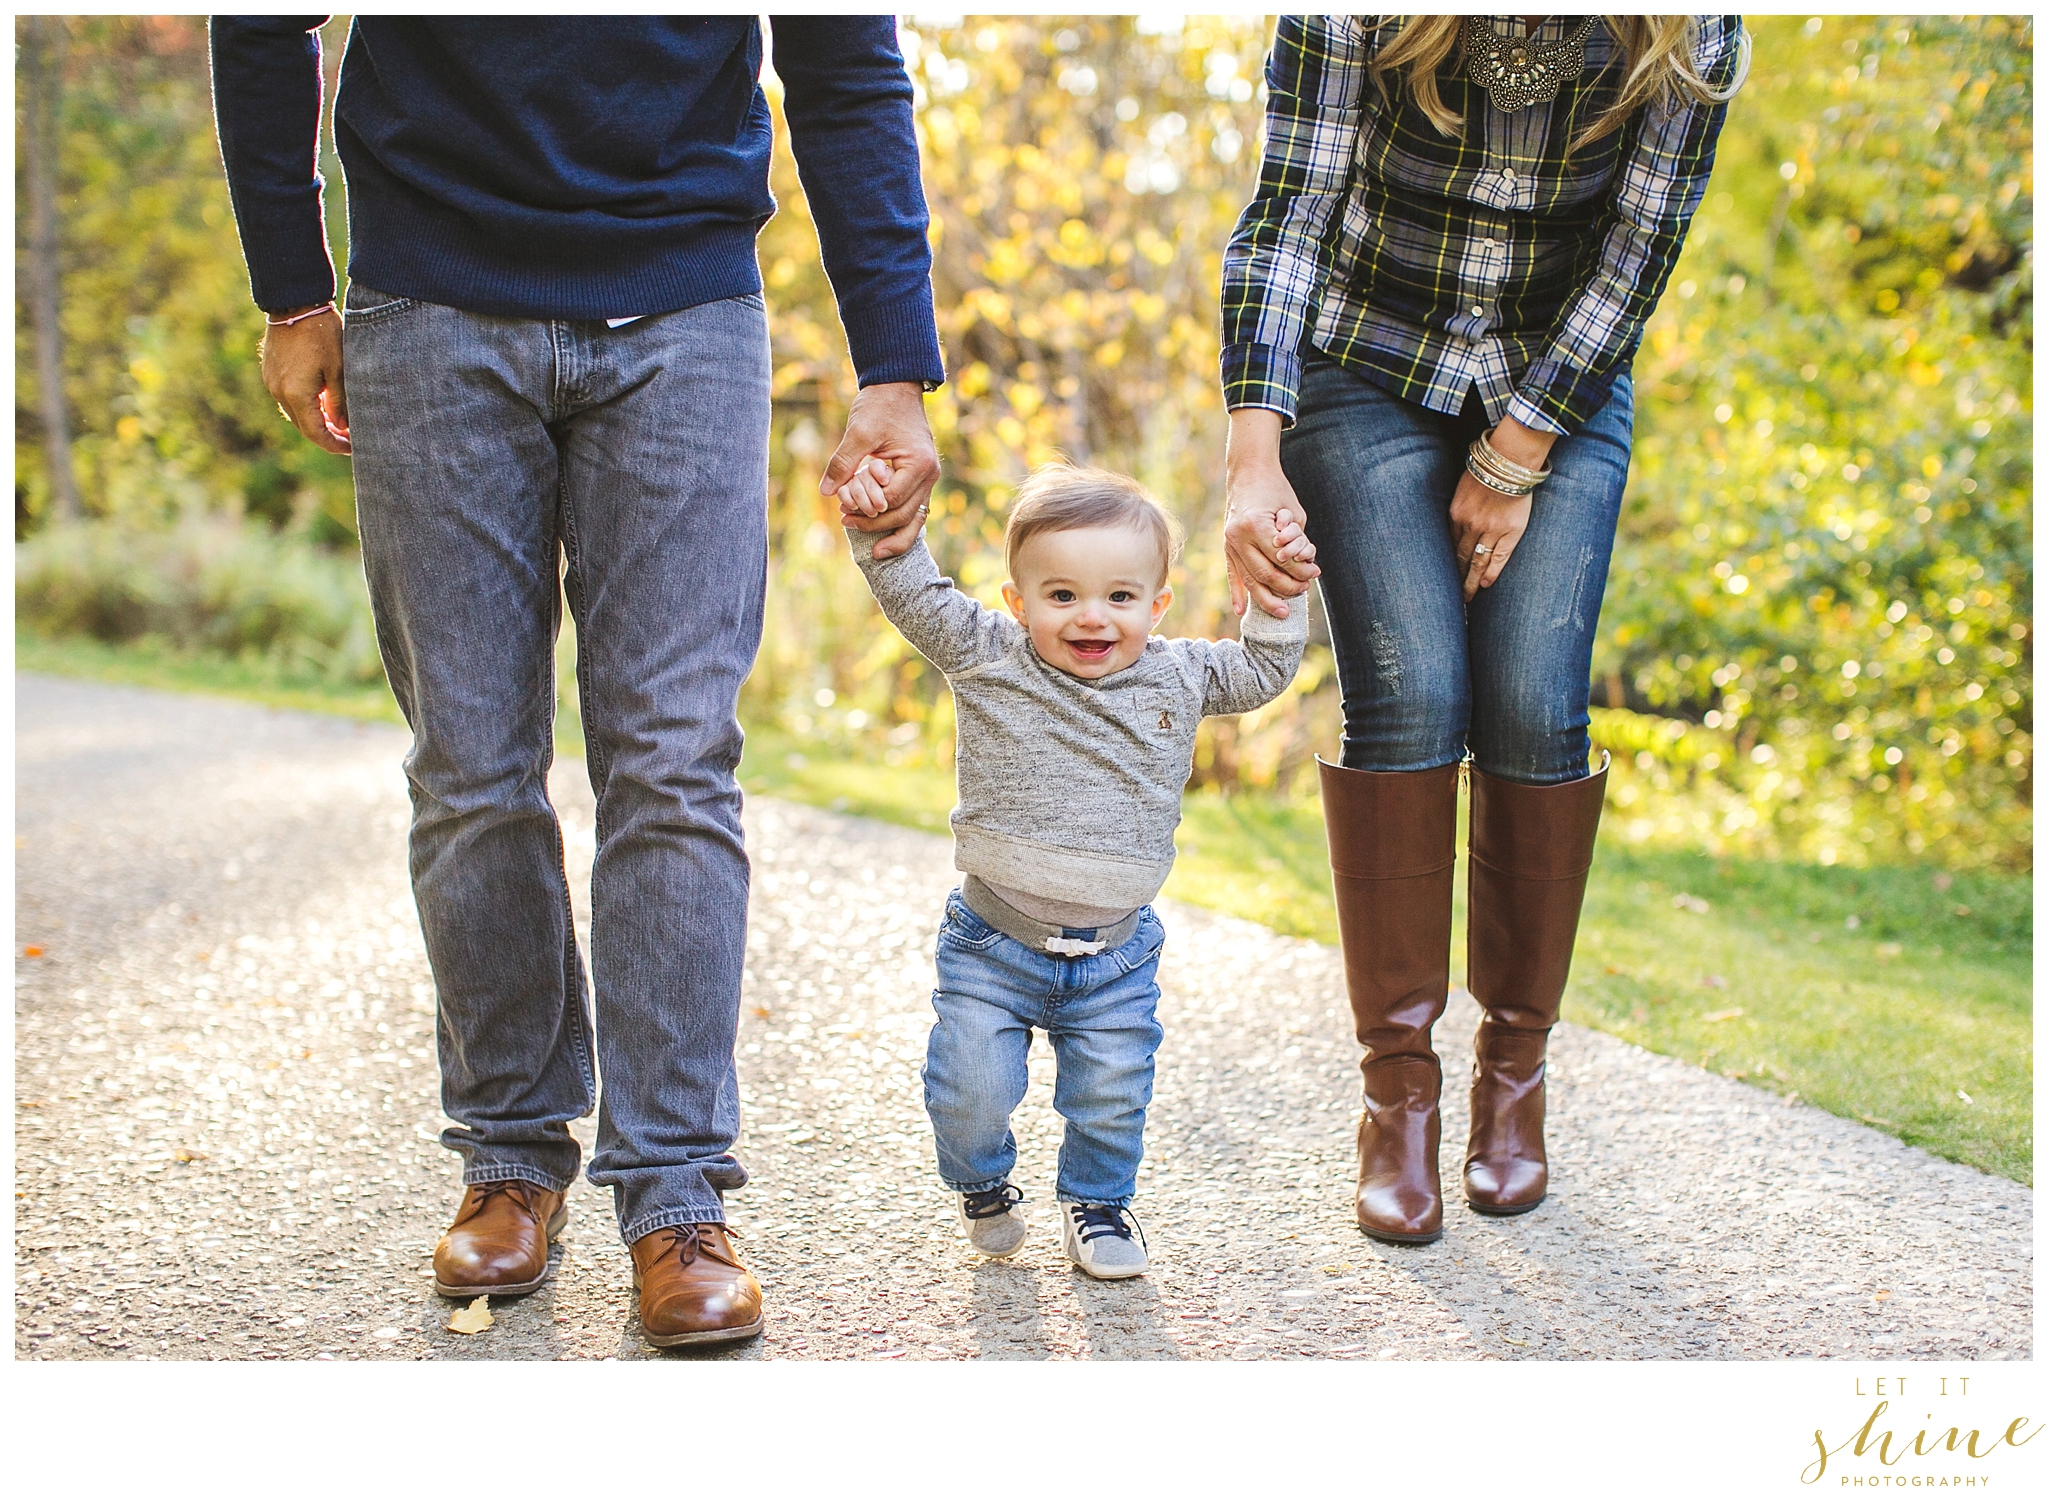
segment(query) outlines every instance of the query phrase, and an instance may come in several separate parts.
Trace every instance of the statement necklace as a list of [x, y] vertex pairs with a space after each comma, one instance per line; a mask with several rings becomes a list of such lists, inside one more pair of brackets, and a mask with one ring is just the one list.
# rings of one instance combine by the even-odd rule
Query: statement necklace
[[1539, 44], [1529, 37], [1508, 37], [1497, 32], [1488, 18], [1468, 16], [1463, 25], [1463, 42], [1468, 59], [1467, 76], [1471, 83], [1485, 89], [1494, 108], [1509, 113], [1534, 103], [1552, 101], [1563, 83], [1579, 76], [1585, 67], [1585, 45], [1596, 21], [1587, 16], [1561, 40]]

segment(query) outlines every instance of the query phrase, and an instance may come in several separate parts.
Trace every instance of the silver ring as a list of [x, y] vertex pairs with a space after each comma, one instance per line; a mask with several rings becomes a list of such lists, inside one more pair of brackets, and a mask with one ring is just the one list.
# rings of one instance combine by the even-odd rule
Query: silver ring
[[1485, 544], [1475, 544], [1473, 551], [1473, 556], [1489, 556], [1495, 549]]

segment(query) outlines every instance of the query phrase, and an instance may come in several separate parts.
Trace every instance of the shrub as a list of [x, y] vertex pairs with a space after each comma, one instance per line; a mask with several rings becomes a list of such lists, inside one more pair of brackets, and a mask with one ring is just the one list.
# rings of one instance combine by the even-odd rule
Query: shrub
[[112, 644], [156, 638], [181, 649], [259, 661], [338, 682], [373, 683], [382, 677], [365, 586], [356, 554], [315, 549], [296, 537], [222, 516], [194, 514], [165, 530], [139, 530], [107, 521], [48, 529], [16, 547], [16, 609], [19, 620], [44, 635], [86, 635]]

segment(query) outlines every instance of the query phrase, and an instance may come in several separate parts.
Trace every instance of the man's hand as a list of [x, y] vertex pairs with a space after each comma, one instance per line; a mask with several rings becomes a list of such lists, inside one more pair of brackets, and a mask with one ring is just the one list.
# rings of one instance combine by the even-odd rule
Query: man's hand
[[914, 542], [924, 523], [924, 508], [939, 474], [938, 456], [924, 412], [922, 388], [915, 382], [876, 384], [859, 390], [850, 412], [844, 437], [829, 461], [819, 487], [822, 494], [833, 497], [860, 472], [878, 473], [867, 461], [873, 458], [887, 469], [880, 491], [887, 508], [872, 516], [841, 510], [847, 523], [863, 531], [888, 533], [875, 542], [874, 557], [884, 559], [901, 554]]
[[351, 453], [343, 377], [342, 319], [332, 310], [288, 326], [267, 326], [261, 354], [261, 372], [264, 383], [283, 411], [307, 439], [328, 452], [345, 455]]
[[1263, 409], [1243, 408], [1232, 412], [1226, 460], [1227, 517], [1225, 526], [1226, 566], [1234, 613], [1242, 617], [1248, 596], [1272, 617], [1287, 618], [1290, 598], [1304, 594], [1321, 569], [1313, 562], [1315, 548], [1302, 531], [1306, 516], [1279, 462], [1280, 413]]

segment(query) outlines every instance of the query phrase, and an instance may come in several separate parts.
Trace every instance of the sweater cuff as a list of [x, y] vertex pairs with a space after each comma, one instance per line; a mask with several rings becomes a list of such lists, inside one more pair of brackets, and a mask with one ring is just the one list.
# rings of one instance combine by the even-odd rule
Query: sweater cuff
[[1284, 620], [1268, 614], [1256, 601], [1249, 604], [1240, 623], [1240, 639], [1246, 641], [1256, 640], [1279, 643], [1305, 641], [1308, 633], [1309, 611], [1308, 595], [1304, 594], [1289, 600], [1289, 614]]
[[928, 279], [915, 291], [892, 301], [856, 309], [841, 308], [841, 318], [860, 387], [897, 382], [918, 383], [929, 391], [944, 383], [946, 375], [936, 327], [931, 288]]
[[[275, 212], [246, 213], [240, 221], [253, 301], [268, 314], [326, 303], [336, 297], [336, 276], [324, 233], [317, 185], [312, 189], [310, 205], [302, 202], [283, 205]], [[280, 231], [258, 227], [272, 224], [284, 226]]]

